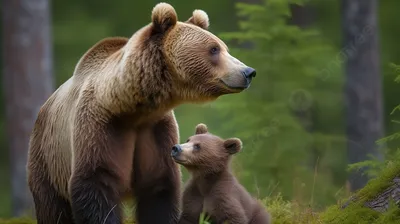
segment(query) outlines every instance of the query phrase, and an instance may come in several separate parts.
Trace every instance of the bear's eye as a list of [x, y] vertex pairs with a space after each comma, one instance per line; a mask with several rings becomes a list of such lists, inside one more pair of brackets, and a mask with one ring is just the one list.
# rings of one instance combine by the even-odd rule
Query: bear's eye
[[199, 144], [195, 144], [193, 147], [194, 150], [199, 150], [200, 149], [200, 145]]
[[214, 55], [218, 54], [220, 50], [219, 47], [213, 47], [210, 49], [210, 53], [213, 55]]
[[189, 139], [187, 139], [186, 143], [190, 141], [190, 137]]

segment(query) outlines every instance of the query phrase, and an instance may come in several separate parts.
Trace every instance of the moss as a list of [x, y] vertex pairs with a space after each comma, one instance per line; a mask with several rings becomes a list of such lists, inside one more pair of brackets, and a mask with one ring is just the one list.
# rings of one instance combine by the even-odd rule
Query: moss
[[382, 213], [377, 212], [371, 209], [364, 207], [359, 203], [355, 203], [344, 209], [340, 209], [339, 206], [331, 206], [327, 210], [320, 214], [320, 223], [329, 224], [355, 224], [353, 223], [361, 224], [365, 223], [366, 224], [392, 224], [399, 223], [400, 217], [400, 208], [393, 203], [386, 212]]
[[360, 202], [364, 202], [371, 199], [377, 195], [380, 192], [389, 187], [393, 184], [392, 181], [395, 177], [400, 175], [400, 161], [393, 161], [389, 163], [388, 164], [385, 170], [381, 173], [379, 177], [373, 180], [369, 181], [367, 185], [356, 194], [357, 197]]
[[394, 204], [393, 200], [389, 207], [388, 211], [380, 216], [378, 220], [377, 218], [377, 223], [385, 223], [390, 224], [399, 223], [400, 217], [400, 210], [398, 206]]
[[322, 223], [331, 224], [351, 224], [358, 223], [356, 224], [371, 223], [375, 223], [376, 219], [378, 219], [380, 215], [379, 213], [371, 209], [361, 206], [358, 202], [349, 206], [345, 209], [340, 209], [339, 206], [334, 206], [330, 207], [324, 212], [320, 216]]
[[296, 202], [285, 201], [280, 195], [275, 196], [277, 197], [271, 198], [267, 198], [261, 201], [262, 204], [264, 204], [268, 212], [271, 214], [274, 224], [301, 224], [305, 223], [310, 224], [319, 224], [319, 215], [315, 212], [308, 206], [301, 205]]
[[368, 182], [368, 183], [365, 187], [355, 194], [355, 200], [348, 206], [344, 209], [342, 209], [337, 205], [329, 207], [320, 215], [322, 223], [332, 224], [361, 223], [372, 223], [381, 224], [398, 223], [399, 218], [400, 208], [393, 203], [386, 212], [382, 213], [377, 212], [369, 208], [363, 206], [365, 202], [372, 199], [381, 192], [392, 185], [392, 181], [396, 176], [400, 175], [400, 161], [395, 161], [390, 163], [389, 163], [385, 170], [381, 173], [379, 177]]

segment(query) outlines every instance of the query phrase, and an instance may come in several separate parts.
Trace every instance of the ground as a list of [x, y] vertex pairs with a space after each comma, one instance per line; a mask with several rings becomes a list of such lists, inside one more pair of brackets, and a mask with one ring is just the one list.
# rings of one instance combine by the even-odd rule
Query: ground
[[[400, 160], [392, 163], [381, 173], [379, 177], [370, 181], [364, 188], [354, 195], [358, 200], [351, 202], [346, 208], [342, 208], [344, 203], [340, 203], [329, 207], [323, 211], [314, 211], [311, 207], [306, 204], [302, 204], [292, 201], [287, 201], [278, 195], [272, 198], [268, 198], [260, 200], [272, 216], [274, 224], [365, 224], [392, 224], [399, 223], [400, 217], [400, 208], [391, 201], [387, 210], [382, 212], [375, 211], [364, 206], [365, 202], [372, 200], [383, 191], [392, 185], [392, 180], [396, 177], [400, 177]], [[0, 224], [36, 224], [34, 220], [22, 219], [14, 219], [4, 220], [0, 219]], [[130, 214], [132, 207], [128, 204], [122, 208], [126, 214]], [[124, 224], [135, 224], [128, 215], [128, 217]], [[209, 224], [205, 220], [202, 224]], [[344, 202], [349, 201], [347, 198]]]

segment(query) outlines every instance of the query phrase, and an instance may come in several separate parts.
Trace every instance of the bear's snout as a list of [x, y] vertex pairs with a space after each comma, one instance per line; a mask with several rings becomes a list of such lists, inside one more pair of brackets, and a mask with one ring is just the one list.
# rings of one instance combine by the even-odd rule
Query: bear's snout
[[246, 88], [248, 88], [252, 80], [256, 75], [256, 71], [255, 69], [250, 67], [245, 67], [247, 68], [243, 69], [242, 74], [244, 77], [246, 81]]
[[171, 156], [174, 157], [179, 156], [179, 155], [182, 151], [182, 149], [180, 145], [178, 144], [177, 144], [173, 146], [172, 149]]
[[256, 77], [256, 71], [255, 69], [250, 67], [246, 67], [243, 71], [243, 75], [247, 78], [245, 79], [251, 79], [255, 77]]

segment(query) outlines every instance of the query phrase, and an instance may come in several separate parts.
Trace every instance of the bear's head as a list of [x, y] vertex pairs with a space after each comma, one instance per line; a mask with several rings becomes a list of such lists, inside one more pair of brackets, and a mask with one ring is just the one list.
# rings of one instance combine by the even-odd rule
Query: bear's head
[[160, 44], [159, 48], [163, 53], [163, 58], [166, 62], [166, 67], [173, 79], [174, 85], [171, 87], [177, 91], [172, 94], [178, 95], [183, 101], [202, 102], [212, 100], [221, 95], [240, 92], [249, 87], [252, 79], [256, 74], [255, 69], [251, 68], [232, 56], [231, 56], [225, 43], [215, 35], [208, 31], [209, 23], [208, 15], [203, 10], [194, 10], [191, 17], [184, 22], [178, 21], [177, 15], [173, 7], [166, 3], [159, 3], [153, 8], [152, 15], [152, 21], [149, 26], [151, 32], [149, 40], [157, 40]]
[[242, 150], [242, 143], [240, 139], [236, 138], [223, 139], [208, 132], [206, 124], [197, 124], [194, 136], [189, 137], [186, 143], [173, 145], [171, 155], [174, 161], [182, 165], [190, 171], [204, 173], [216, 173], [225, 170], [229, 163], [231, 156]]

